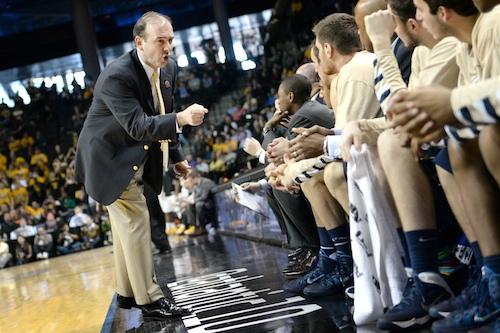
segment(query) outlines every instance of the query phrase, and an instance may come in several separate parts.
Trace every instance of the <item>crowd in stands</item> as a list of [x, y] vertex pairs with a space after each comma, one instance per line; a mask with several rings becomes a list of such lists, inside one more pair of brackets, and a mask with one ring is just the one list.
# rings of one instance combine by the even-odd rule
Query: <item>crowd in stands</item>
[[25, 105], [20, 98], [16, 99], [14, 107], [10, 108], [4, 104], [0, 105], [0, 136], [2, 144], [0, 150], [0, 267], [31, 262], [102, 245], [108, 241], [109, 227], [105, 220], [101, 221], [98, 215], [90, 212], [82, 186], [74, 182], [74, 157], [77, 139], [92, 95], [91, 89], [82, 89], [73, 81], [74, 90], [71, 95], [67, 90], [58, 95], [55, 85], [48, 89], [43, 83], [39, 89], [30, 84], [26, 87], [32, 102]]

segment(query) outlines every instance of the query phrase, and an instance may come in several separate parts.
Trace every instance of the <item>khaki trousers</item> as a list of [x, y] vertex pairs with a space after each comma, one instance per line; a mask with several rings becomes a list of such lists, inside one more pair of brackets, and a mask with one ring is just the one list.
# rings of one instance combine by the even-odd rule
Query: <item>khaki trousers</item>
[[134, 297], [137, 304], [142, 305], [151, 303], [163, 297], [163, 293], [157, 283], [153, 262], [151, 242], [151, 234], [148, 210], [141, 183], [143, 167], [135, 175], [127, 187], [117, 200], [107, 207], [113, 236], [113, 244], [115, 267], [116, 290], [119, 295], [127, 297]]

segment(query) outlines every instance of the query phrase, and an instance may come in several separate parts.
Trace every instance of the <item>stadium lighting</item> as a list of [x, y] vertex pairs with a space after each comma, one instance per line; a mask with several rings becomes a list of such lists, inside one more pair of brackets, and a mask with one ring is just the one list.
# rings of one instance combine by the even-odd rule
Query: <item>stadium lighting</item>
[[242, 62], [241, 63], [242, 69], [246, 71], [249, 70], [255, 69], [256, 67], [256, 65], [254, 61], [250, 60], [246, 60]]

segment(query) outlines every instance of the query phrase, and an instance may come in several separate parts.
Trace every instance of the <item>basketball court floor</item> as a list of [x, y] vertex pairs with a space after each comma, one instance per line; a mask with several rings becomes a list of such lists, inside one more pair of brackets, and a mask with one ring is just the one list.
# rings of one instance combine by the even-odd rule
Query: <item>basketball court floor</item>
[[286, 264], [287, 251], [278, 247], [232, 237], [215, 235], [195, 238], [177, 237], [171, 238], [173, 253], [154, 256], [159, 285], [166, 291], [167, 297], [172, 298], [180, 305], [193, 307], [195, 314], [187, 317], [160, 322], [143, 322], [141, 312], [135, 309], [127, 310], [117, 308], [114, 292], [113, 264], [112, 247], [106, 247], [5, 269], [0, 271], [0, 332], [101, 332], [105, 333], [116, 332], [209, 333], [222, 332], [254, 333], [263, 332], [291, 333], [378, 332], [372, 327], [362, 327], [355, 329], [351, 323], [348, 308], [343, 297], [328, 297], [316, 300], [308, 300], [301, 296], [284, 293], [281, 288], [284, 281], [280, 271]]

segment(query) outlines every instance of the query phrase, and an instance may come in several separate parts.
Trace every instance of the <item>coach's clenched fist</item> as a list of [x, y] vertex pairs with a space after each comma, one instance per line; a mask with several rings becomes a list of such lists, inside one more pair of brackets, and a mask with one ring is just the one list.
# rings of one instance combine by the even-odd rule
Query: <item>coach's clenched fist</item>
[[177, 113], [177, 121], [179, 126], [182, 127], [186, 125], [194, 126], [198, 126], [202, 124], [204, 119], [204, 115], [209, 111], [201, 105], [195, 103], [191, 105], [182, 112]]

